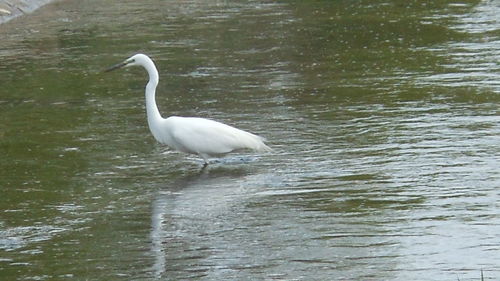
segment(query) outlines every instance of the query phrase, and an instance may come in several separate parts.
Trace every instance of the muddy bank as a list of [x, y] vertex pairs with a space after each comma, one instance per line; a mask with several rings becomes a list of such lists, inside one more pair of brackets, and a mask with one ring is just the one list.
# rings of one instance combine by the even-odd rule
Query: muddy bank
[[54, 0], [0, 0], [0, 24], [4, 23], [8, 21], [23, 15], [31, 13], [37, 9], [49, 3], [54, 2]]

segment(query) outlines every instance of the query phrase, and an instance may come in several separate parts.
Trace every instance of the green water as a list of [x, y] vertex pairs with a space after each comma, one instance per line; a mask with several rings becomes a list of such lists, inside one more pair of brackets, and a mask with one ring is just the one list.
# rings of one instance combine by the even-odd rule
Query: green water
[[[457, 280], [479, 280], [482, 269], [486, 281], [499, 279], [500, 222], [499, 193], [500, 128], [499, 5], [494, 1], [116, 1], [81, 1], [65, 0], [0, 26], [0, 280]], [[145, 71], [136, 68], [104, 74], [100, 71], [138, 52], [148, 53], [155, 61], [161, 75], [156, 100], [163, 115], [199, 116], [218, 120], [266, 137], [274, 152], [261, 155], [249, 153], [231, 155], [203, 170], [201, 158], [173, 152], [155, 142], [146, 125], [143, 90], [147, 77]]]

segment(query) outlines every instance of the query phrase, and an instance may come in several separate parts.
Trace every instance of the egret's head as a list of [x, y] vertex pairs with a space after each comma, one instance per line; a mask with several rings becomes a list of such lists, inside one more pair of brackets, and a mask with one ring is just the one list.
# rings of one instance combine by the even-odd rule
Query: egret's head
[[143, 66], [148, 62], [146, 61], [150, 61], [149, 57], [143, 54], [137, 54], [133, 56], [118, 64], [112, 66], [105, 70], [105, 72], [108, 72], [117, 69], [130, 66], [142, 65]]

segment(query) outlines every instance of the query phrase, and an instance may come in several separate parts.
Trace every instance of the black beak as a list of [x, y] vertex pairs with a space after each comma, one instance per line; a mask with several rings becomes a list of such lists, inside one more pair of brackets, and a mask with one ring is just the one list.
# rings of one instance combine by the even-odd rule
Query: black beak
[[129, 62], [125, 61], [124, 62], [114, 65], [104, 70], [104, 72], [109, 72], [114, 70], [117, 69], [121, 68], [127, 65], [128, 63]]

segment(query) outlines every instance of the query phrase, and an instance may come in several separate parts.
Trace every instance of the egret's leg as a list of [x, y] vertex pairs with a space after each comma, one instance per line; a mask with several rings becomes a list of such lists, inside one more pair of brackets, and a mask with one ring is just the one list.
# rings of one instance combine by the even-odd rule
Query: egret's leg
[[201, 153], [199, 153], [199, 155], [202, 159], [203, 157], [204, 163], [204, 167], [208, 166], [209, 162], [208, 157], [208, 155]]

